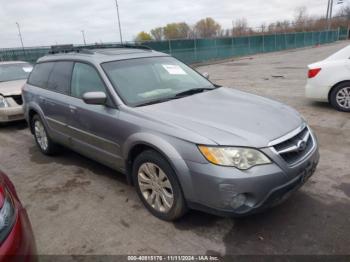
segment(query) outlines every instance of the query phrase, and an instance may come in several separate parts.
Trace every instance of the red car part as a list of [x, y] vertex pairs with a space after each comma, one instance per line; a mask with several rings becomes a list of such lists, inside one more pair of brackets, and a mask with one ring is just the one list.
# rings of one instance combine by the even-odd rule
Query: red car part
[[26, 211], [21, 204], [14, 186], [7, 176], [0, 171], [0, 262], [7, 261], [37, 261], [36, 252], [36, 246], [31, 224]]

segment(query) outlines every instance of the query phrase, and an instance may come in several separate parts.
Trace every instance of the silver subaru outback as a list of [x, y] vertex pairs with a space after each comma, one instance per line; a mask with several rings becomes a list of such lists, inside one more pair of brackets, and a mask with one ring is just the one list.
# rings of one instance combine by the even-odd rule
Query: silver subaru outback
[[39, 148], [44, 154], [53, 155], [62, 145], [124, 173], [130, 183], [134, 185], [141, 200], [149, 211], [158, 218], [170, 221], [182, 216], [191, 208], [220, 215], [241, 216], [261, 211], [278, 204], [303, 185], [315, 171], [319, 158], [316, 136], [300, 115], [290, 107], [268, 99], [211, 83], [208, 79], [169, 55], [142, 48], [122, 48], [79, 50], [68, 53], [60, 53], [49, 55], [38, 60], [23, 90], [25, 116]]

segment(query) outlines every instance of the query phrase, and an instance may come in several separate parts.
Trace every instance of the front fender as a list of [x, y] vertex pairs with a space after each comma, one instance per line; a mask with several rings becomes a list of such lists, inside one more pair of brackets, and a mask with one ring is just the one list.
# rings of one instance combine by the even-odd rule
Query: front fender
[[132, 135], [131, 135], [125, 142], [123, 146], [122, 151], [124, 159], [127, 159], [130, 151], [134, 146], [141, 144], [147, 145], [154, 148], [162, 153], [168, 158], [182, 159], [182, 158], [177, 150], [168, 142], [164, 139], [158, 136], [152, 134], [146, 133], [137, 133]]
[[186, 200], [193, 200], [193, 195], [192, 180], [190, 172], [185, 160], [182, 156], [178, 149], [171, 143], [166, 139], [164, 137], [152, 134], [140, 132], [132, 135], [126, 140], [122, 148], [122, 152], [124, 159], [128, 159], [129, 153], [134, 146], [140, 145], [144, 145], [148, 146], [163, 155], [167, 159], [174, 170], [177, 176], [178, 180], [180, 184]]

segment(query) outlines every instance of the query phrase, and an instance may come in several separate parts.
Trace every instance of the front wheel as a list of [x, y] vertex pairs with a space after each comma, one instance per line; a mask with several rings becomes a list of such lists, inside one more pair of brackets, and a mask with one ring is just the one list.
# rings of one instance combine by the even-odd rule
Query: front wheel
[[155, 151], [150, 150], [142, 153], [136, 158], [133, 164], [133, 179], [139, 197], [147, 209], [155, 216], [163, 220], [170, 221], [176, 220], [184, 215], [187, 210], [181, 187], [171, 166], [165, 158]]
[[350, 82], [346, 82], [341, 84], [340, 84], [334, 88], [331, 92], [330, 97], [330, 102], [333, 107], [339, 111], [348, 112], [350, 112]]

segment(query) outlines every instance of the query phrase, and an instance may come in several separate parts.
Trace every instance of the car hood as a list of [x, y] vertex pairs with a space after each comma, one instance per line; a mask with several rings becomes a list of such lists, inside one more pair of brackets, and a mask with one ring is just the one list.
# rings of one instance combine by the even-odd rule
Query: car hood
[[21, 90], [26, 81], [25, 79], [23, 80], [19, 80], [3, 82], [0, 82], [0, 94], [4, 96], [19, 95], [21, 94]]
[[266, 147], [272, 141], [284, 135], [301, 126], [303, 121], [300, 115], [293, 109], [287, 106], [269, 99], [228, 88], [221, 87], [215, 90], [193, 95], [183, 98], [153, 105], [138, 108], [138, 111], [143, 113], [146, 118], [152, 118], [157, 121], [195, 133], [209, 139], [218, 145], [258, 147]]

